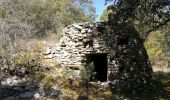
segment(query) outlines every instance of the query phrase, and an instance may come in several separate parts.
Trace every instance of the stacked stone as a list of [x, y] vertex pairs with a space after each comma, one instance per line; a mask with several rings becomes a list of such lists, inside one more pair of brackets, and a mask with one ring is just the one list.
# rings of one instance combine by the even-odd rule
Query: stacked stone
[[111, 76], [112, 78], [113, 84], [118, 88], [123, 88], [123, 90], [136, 90], [140, 88], [143, 89], [144, 87], [142, 86], [148, 86], [148, 84], [152, 83], [150, 82], [152, 79], [152, 70], [147, 53], [145, 49], [143, 44], [144, 44], [138, 33], [133, 26], [126, 24], [118, 26], [114, 26], [114, 28], [112, 28], [114, 32], [113, 33], [113, 40], [114, 40], [116, 44], [113, 45], [115, 52], [112, 59], [114, 59], [116, 65], [117, 71]]
[[47, 59], [55, 58], [58, 63], [65, 66], [73, 65], [77, 66], [79, 65], [81, 66], [86, 59], [86, 55], [88, 54], [95, 53], [107, 53], [111, 52], [111, 48], [107, 46], [106, 45], [106, 44], [103, 37], [106, 37], [106, 35], [102, 33], [97, 30], [97, 27], [99, 27], [98, 23], [88, 23], [88, 22], [86, 23], [74, 24], [67, 27], [63, 30], [63, 33], [60, 39], [58, 44], [56, 44], [52, 49], [48, 48], [44, 54], [45, 54]]
[[107, 54], [108, 62], [108, 80], [119, 88], [127, 88], [132, 87], [136, 88], [143, 84], [148, 84], [150, 80], [151, 78], [152, 80], [152, 69], [150, 63], [148, 59], [148, 56], [143, 44], [143, 40], [140, 37], [138, 33], [132, 25], [127, 24], [109, 27], [108, 29], [108, 23], [81, 23], [79, 24], [74, 24], [69, 26], [65, 28], [58, 44], [57, 44], [52, 48], [47, 49], [45, 54], [48, 59], [54, 58], [60, 64], [65, 66], [70, 65], [76, 66], [80, 66], [85, 62], [87, 58], [86, 56], [89, 54], [96, 54], [100, 53], [103, 54], [103, 53]]

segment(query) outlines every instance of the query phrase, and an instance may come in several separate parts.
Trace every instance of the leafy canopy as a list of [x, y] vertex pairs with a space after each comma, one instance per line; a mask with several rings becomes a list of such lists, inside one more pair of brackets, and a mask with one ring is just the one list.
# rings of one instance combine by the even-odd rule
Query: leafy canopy
[[0, 0], [0, 8], [1, 6], [0, 13], [0, 19], [4, 20], [8, 20], [7, 21], [14, 18], [19, 20], [20, 23], [26, 23], [27, 25], [33, 27], [28, 31], [31, 31], [32, 34], [35, 33], [42, 35], [48, 31], [57, 32], [63, 27], [73, 23], [89, 21], [94, 21], [95, 17], [95, 8], [93, 4], [93, 2], [81, 0]]
[[144, 39], [146, 39], [150, 32], [156, 30], [162, 26], [166, 25], [170, 20], [170, 0], [105, 0], [106, 2], [107, 3], [112, 1], [114, 3], [107, 9], [111, 9], [113, 12], [113, 13], [109, 15], [109, 22], [113, 24], [117, 24], [129, 22], [135, 23], [138, 25], [142, 25], [146, 27], [145, 30], [140, 30], [144, 35]]

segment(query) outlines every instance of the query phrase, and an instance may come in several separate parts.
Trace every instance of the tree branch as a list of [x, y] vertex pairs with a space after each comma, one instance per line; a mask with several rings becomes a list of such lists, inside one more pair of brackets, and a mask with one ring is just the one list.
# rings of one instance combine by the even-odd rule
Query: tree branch
[[170, 21], [170, 18], [168, 18], [168, 19], [158, 25], [154, 27], [151, 27], [153, 28], [147, 31], [145, 36], [144, 37], [144, 41], [145, 41], [151, 32], [156, 30], [165, 25]]

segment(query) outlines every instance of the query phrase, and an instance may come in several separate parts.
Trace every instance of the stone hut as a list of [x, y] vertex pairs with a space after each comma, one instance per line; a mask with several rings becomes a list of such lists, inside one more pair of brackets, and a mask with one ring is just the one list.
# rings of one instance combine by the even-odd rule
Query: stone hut
[[143, 45], [143, 42], [134, 28], [130, 25], [116, 26], [112, 28], [112, 33], [108, 33], [110, 32], [109, 27], [107, 22], [90, 23], [86, 22], [87, 23], [74, 24], [67, 27], [63, 30], [63, 33], [59, 41], [54, 47], [48, 50], [45, 54], [47, 59], [56, 59], [57, 62], [62, 65], [74, 70], [79, 70], [82, 65], [87, 65], [91, 63], [93, 63], [94, 69], [96, 73], [96, 77], [95, 75], [97, 81], [105, 82], [105, 81], [114, 83], [115, 84], [124, 83], [124, 81], [133, 83], [135, 85], [138, 81], [146, 84], [147, 78], [151, 77], [151, 74], [147, 74], [152, 72], [152, 68], [150, 67], [150, 63], [149, 63], [147, 54]]

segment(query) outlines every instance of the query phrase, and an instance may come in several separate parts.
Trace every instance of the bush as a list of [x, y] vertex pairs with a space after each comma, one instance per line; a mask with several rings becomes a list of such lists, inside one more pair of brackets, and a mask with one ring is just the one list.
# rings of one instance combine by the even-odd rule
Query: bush
[[47, 75], [42, 79], [41, 83], [42, 81], [43, 86], [43, 90], [47, 91], [47, 90], [51, 89], [51, 88], [55, 83], [55, 78], [54, 80], [53, 76], [49, 75]]
[[92, 62], [90, 63], [89, 64], [85, 66], [81, 66], [80, 73], [81, 78], [82, 82], [82, 85], [87, 85], [91, 80], [94, 81], [95, 81], [95, 77], [94, 77], [96, 73], [95, 74], [93, 62]]

